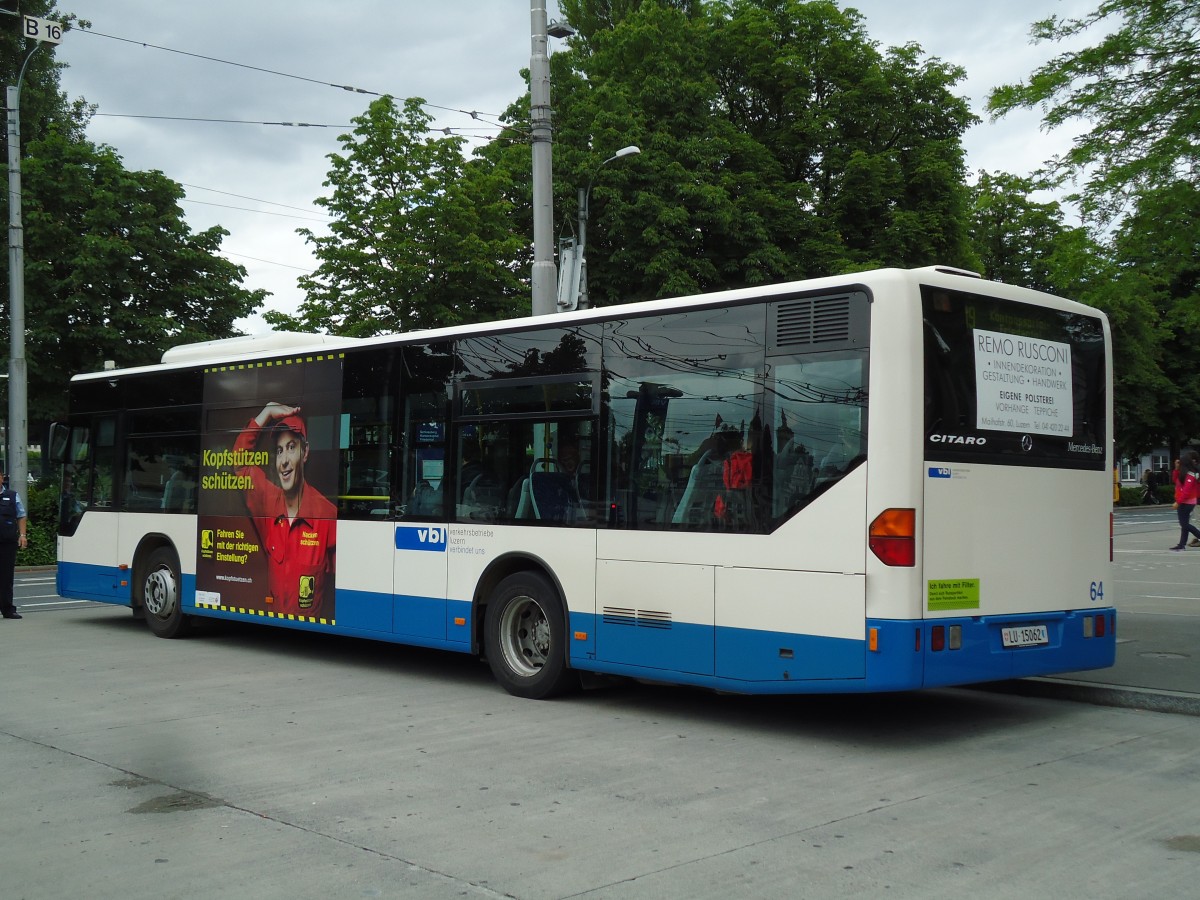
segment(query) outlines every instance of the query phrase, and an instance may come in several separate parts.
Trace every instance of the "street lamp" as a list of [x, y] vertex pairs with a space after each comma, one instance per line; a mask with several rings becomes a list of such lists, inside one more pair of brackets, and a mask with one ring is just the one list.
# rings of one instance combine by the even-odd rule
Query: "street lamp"
[[585, 188], [580, 188], [578, 196], [578, 244], [576, 248], [574, 261], [578, 274], [573, 280], [577, 285], [577, 308], [585, 309], [589, 307], [588, 296], [586, 260], [586, 243], [590, 196], [592, 187], [602, 168], [612, 161], [641, 153], [640, 148], [631, 144], [619, 150], [596, 167]]

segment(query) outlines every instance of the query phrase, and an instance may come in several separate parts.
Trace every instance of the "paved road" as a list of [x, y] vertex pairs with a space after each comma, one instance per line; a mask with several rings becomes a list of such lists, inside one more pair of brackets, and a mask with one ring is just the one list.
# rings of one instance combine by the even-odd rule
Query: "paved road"
[[[495, 685], [485, 667], [464, 656], [226, 623], [186, 641], [156, 640], [123, 609], [55, 600], [44, 573], [22, 573], [19, 592], [24, 621], [0, 623], [0, 760], [0, 896], [27, 900], [181, 898], [625, 898], [833, 897], [960, 898], [1192, 896], [1200, 854], [1200, 717], [975, 690], [942, 690], [876, 697], [747, 698], [641, 685], [612, 688], [546, 703], [513, 699]], [[1196, 697], [1194, 625], [1200, 605], [1200, 551], [1169, 555], [1169, 525], [1150, 512], [1121, 518], [1117, 548], [1119, 586], [1124, 592], [1118, 665], [1106, 674], [1040, 681], [1059, 694], [1076, 689], [1145, 698]]]
[[944, 690], [875, 697], [748, 698], [642, 685], [616, 687], [550, 702], [518, 701], [496, 686], [485, 666], [463, 656], [232, 624], [182, 641], [159, 641], [123, 609], [89, 606], [29, 611], [23, 622], [0, 622], [1, 694], [0, 896], [30, 900], [273, 898], [679, 898], [1021, 898], [1054, 896], [1057, 900], [1192, 896], [1200, 854], [1200, 718], [979, 691]]
[[1117, 705], [1200, 715], [1200, 548], [1175, 553], [1167, 549], [1177, 542], [1179, 530], [1175, 513], [1168, 505], [1117, 510], [1114, 527], [1114, 550], [1116, 601], [1118, 608], [1118, 645], [1116, 665], [1110, 669], [1066, 675], [1053, 679], [1027, 680], [1008, 688]]

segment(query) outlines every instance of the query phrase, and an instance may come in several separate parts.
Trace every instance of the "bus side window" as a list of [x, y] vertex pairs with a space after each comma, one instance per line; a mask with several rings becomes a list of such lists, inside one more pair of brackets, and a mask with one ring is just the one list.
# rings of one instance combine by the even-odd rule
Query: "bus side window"
[[392, 498], [393, 513], [397, 516], [430, 520], [444, 520], [448, 500], [454, 496], [446, 484], [449, 401], [449, 394], [453, 362], [452, 347], [447, 341], [427, 344], [406, 346], [395, 357], [399, 364], [397, 379], [399, 426], [393, 463]]
[[95, 443], [91, 462], [90, 485], [86, 506], [96, 508], [113, 508], [116, 454], [115, 441], [116, 421], [114, 416], [103, 416], [94, 422]]
[[775, 412], [774, 417], [774, 453], [771, 482], [772, 494], [771, 512], [776, 520], [790, 514], [810, 501], [820, 489], [841, 479], [864, 458], [866, 450], [866, 355], [859, 351], [806, 354], [776, 365], [774, 371]]
[[393, 418], [394, 412], [394, 354], [383, 350], [347, 355], [343, 365], [342, 404], [339, 441], [340, 461], [338, 500], [338, 517], [348, 519], [376, 519], [389, 517], [392, 500], [392, 471], [394, 444]]
[[89, 489], [90, 455], [90, 428], [76, 425], [69, 429], [69, 438], [62, 459], [64, 465], [59, 506], [59, 533], [64, 536], [70, 536], [75, 532], [83, 513]]

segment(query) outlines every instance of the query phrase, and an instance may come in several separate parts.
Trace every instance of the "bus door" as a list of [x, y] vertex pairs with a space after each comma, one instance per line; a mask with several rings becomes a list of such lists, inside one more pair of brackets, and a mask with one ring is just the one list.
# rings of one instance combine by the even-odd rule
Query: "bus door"
[[65, 450], [59, 531], [62, 548], [57, 574], [60, 595], [109, 602], [129, 602], [128, 572], [114, 565], [119, 553], [119, 517], [116, 512], [116, 415], [108, 414], [94, 417], [88, 421], [72, 423]]
[[393, 564], [393, 631], [398, 634], [444, 641], [447, 633], [447, 583], [448, 533], [445, 505], [448, 494], [445, 482], [445, 391], [409, 394], [405, 399], [405, 444], [401, 463], [403, 470], [399, 483], [405, 498], [395, 530], [395, 554]]

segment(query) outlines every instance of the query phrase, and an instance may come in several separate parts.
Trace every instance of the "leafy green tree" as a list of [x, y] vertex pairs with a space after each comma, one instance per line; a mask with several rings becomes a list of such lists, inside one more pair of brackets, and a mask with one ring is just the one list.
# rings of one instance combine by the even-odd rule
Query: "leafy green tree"
[[[59, 88], [59, 73], [66, 66], [55, 58], [53, 45], [43, 43], [39, 45], [24, 38], [20, 18], [27, 15], [60, 21], [66, 29], [90, 24], [71, 15], [58, 13], [54, 0], [0, 0], [0, 82], [5, 86], [16, 85], [24, 68], [20, 91], [21, 135], [23, 147], [44, 136], [52, 125], [60, 131], [80, 139], [94, 109], [82, 99], [69, 100]], [[4, 15], [5, 9], [21, 15]]]
[[[1141, 316], [1157, 333], [1157, 378], [1149, 378], [1125, 365], [1118, 374], [1122, 381], [1137, 392], [1129, 391], [1121, 418], [1127, 444], [1141, 452], [1164, 442], [1175, 452], [1200, 436], [1200, 370], [1196, 355], [1200, 342], [1200, 186], [1185, 180], [1140, 195], [1132, 213], [1123, 221], [1112, 242], [1117, 273], [1107, 294], [1129, 301], [1138, 297]], [[1130, 332], [1113, 324], [1119, 346], [1132, 340]], [[1133, 378], [1142, 378], [1142, 383], [1129, 384]]]
[[[644, 0], [560, 0], [558, 6], [563, 16], [576, 30], [585, 41], [590, 41], [601, 31], [613, 28], [638, 11]], [[661, 0], [662, 5], [683, 12], [691, 19], [700, 15], [703, 0]]]
[[[926, 56], [914, 45], [882, 51], [867, 37], [860, 15], [826, 0], [564, 0], [561, 9], [580, 33], [551, 58], [555, 134], [554, 191], [561, 236], [575, 227], [579, 189], [592, 185], [587, 250], [591, 299], [595, 305], [796, 279], [885, 265], [974, 264], [961, 136], [974, 121], [966, 100], [953, 92], [964, 71]], [[271, 324], [361, 334], [500, 317], [528, 309], [531, 218], [531, 183], [527, 95], [505, 111], [510, 128], [463, 162], [460, 139], [427, 137], [430, 121], [417, 102], [376, 101], [330, 161], [329, 196], [319, 201], [336, 216], [328, 237], [305, 231], [322, 264], [303, 284], [309, 294], [297, 318], [268, 313]], [[620, 146], [638, 145], [643, 153], [600, 167]]]
[[[43, 422], [62, 413], [67, 382], [73, 372], [100, 369], [106, 359], [128, 366], [157, 361], [164, 349], [177, 343], [235, 335], [235, 321], [261, 306], [265, 292], [242, 289], [245, 270], [218, 255], [224, 231], [216, 227], [195, 235], [185, 223], [179, 204], [183, 188], [158, 172], [129, 172], [114, 149], [90, 143], [83, 137], [92, 109], [82, 98], [70, 102], [59, 88], [60, 64], [50, 44], [36, 48], [22, 37], [19, 17], [0, 16], [0, 74], [12, 85], [24, 66], [21, 90], [21, 116], [26, 313], [30, 432], [35, 441]], [[58, 11], [51, 0], [22, 0], [20, 13], [57, 19], [67, 27], [83, 23]], [[8, 346], [8, 315], [4, 314], [0, 328], [4, 348]], [[8, 255], [2, 255], [0, 268], [8, 286]], [[0, 204], [7, 218], [8, 193]]]
[[1061, 205], [1056, 201], [1039, 202], [1030, 198], [1039, 186], [1035, 179], [1010, 174], [982, 172], [972, 190], [974, 209], [971, 235], [986, 278], [1041, 290], [1097, 306], [1107, 313], [1113, 334], [1115, 437], [1119, 454], [1132, 457], [1161, 444], [1178, 402], [1177, 391], [1163, 369], [1164, 345], [1171, 333], [1162, 326], [1160, 312], [1143, 282], [1145, 273], [1127, 258], [1120, 263], [1113, 248], [1097, 243], [1085, 228], [1066, 225]]
[[495, 173], [483, 172], [465, 180], [461, 137], [426, 137], [432, 120], [416, 97], [397, 107], [393, 97], [382, 97], [372, 103], [365, 114], [354, 119], [355, 131], [339, 138], [344, 152], [332, 155], [327, 185], [331, 195], [316, 200], [334, 216], [328, 236], [301, 229], [320, 262], [316, 272], [299, 280], [307, 295], [296, 318], [273, 312], [265, 316], [272, 325], [358, 336], [506, 317], [529, 305], [514, 263], [523, 242], [509, 229], [505, 202]]
[[1082, 179], [1081, 201], [1084, 212], [1102, 222], [1112, 221], [1136, 193], [1165, 187], [1180, 179], [1200, 181], [1200, 90], [1200, 5], [1193, 0], [1102, 0], [1092, 12], [1078, 18], [1051, 17], [1034, 23], [1032, 31], [1034, 42], [1071, 40], [1094, 29], [1112, 28], [1099, 41], [1081, 49], [1062, 53], [1034, 71], [1026, 81], [996, 88], [989, 99], [989, 109], [996, 117], [1018, 108], [1045, 109], [1043, 121], [1051, 129], [1076, 120], [1089, 126], [1065, 154], [1048, 162], [1048, 171], [1059, 183]]
[[1075, 230], [1065, 225], [1063, 212], [1058, 201], [1036, 202], [1029, 197], [1038, 190], [1034, 179], [1002, 172], [992, 173], [982, 171], [971, 191], [974, 203], [971, 236], [975, 251], [982, 264], [981, 273], [985, 278], [1053, 293], [1063, 292], [1068, 286], [1060, 282], [1056, 264], [1056, 255], [1065, 236]]
[[963, 71], [923, 56], [914, 45], [881, 52], [865, 33], [860, 15], [830, 2], [787, 0], [727, 0], [704, 2], [649, 0], [637, 4], [576, 0], [561, 7], [580, 32], [568, 51], [552, 56], [556, 118], [556, 195], [570, 215], [576, 189], [592, 180], [598, 164], [619, 147], [634, 142], [644, 153], [606, 167], [594, 181], [588, 251], [592, 300], [596, 304], [740, 286], [890, 265], [975, 264], [967, 234], [970, 213], [960, 136], [974, 120], [965, 100], [951, 93]]
[[1041, 108], [1048, 128], [1079, 121], [1086, 127], [1066, 155], [1047, 161], [1047, 175], [1054, 183], [1081, 182], [1078, 199], [1086, 216], [1111, 228], [1111, 278], [1095, 286], [1090, 299], [1108, 311], [1116, 337], [1116, 358], [1118, 442], [1121, 449], [1137, 454], [1165, 442], [1175, 451], [1200, 435], [1200, 393], [1194, 357], [1200, 338], [1196, 284], [1200, 231], [1196, 226], [1200, 185], [1200, 91], [1200, 7], [1192, 0], [1101, 0], [1092, 12], [1077, 18], [1051, 17], [1033, 24], [1034, 41], [1064, 41], [1094, 31], [1102, 36], [1081, 49], [1064, 52], [1037, 69], [1026, 81], [994, 89], [988, 107], [996, 117], [1018, 108]]
[[[51, 418], [63, 412], [64, 388], [73, 372], [101, 370], [106, 359], [123, 366], [153, 363], [170, 345], [236, 335], [235, 322], [261, 306], [266, 292], [240, 287], [246, 270], [218, 255], [225, 230], [216, 227], [194, 234], [185, 222], [179, 203], [184, 193], [180, 185], [158, 172], [132, 172], [125, 168], [115, 150], [51, 131], [45, 138], [31, 143], [23, 165], [27, 314], [27, 353], [30, 371], [30, 422]], [[7, 346], [7, 318], [3, 329]]]

